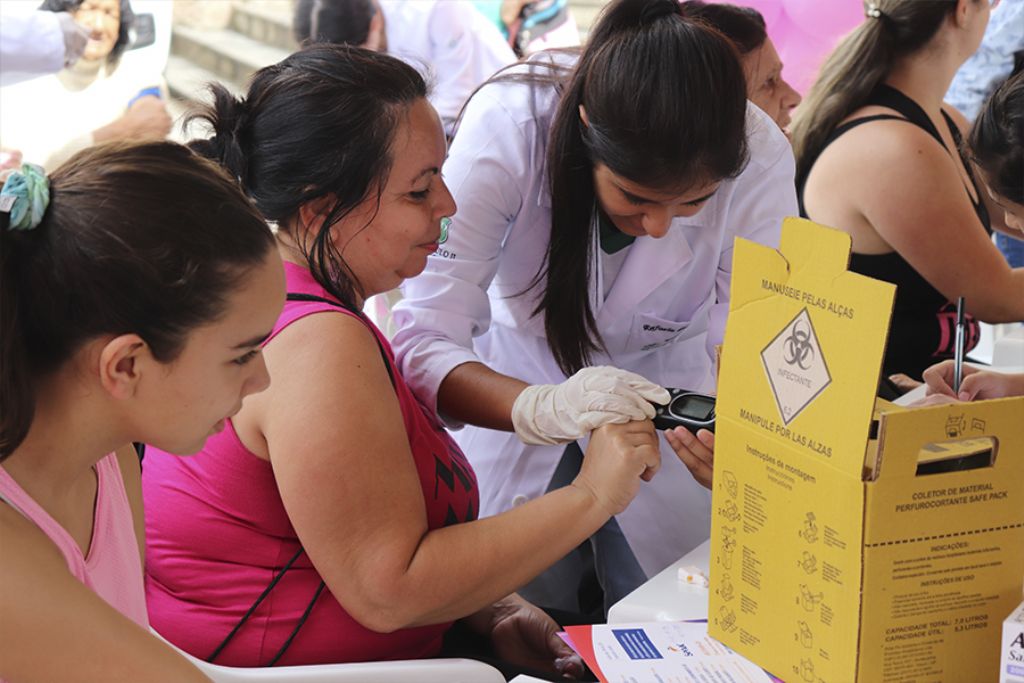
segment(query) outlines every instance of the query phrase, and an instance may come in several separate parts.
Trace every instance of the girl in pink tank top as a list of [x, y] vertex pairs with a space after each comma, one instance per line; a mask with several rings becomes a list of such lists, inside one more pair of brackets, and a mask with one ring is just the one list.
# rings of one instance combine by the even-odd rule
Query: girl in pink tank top
[[130, 147], [97, 147], [81, 152], [49, 176], [39, 167], [26, 165], [5, 179], [0, 195], [0, 495], [0, 569], [0, 681], [55, 680], [203, 681], [205, 677], [178, 653], [150, 633], [143, 582], [139, 458], [130, 443], [148, 440], [173, 453], [192, 453], [238, 409], [244, 396], [266, 387], [269, 381], [259, 350], [283, 304], [283, 272], [269, 230], [225, 173], [173, 142]]

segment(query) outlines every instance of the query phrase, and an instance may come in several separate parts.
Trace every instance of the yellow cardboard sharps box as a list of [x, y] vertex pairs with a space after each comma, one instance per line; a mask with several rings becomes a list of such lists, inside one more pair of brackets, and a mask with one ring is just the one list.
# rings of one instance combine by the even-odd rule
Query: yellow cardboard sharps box
[[997, 681], [1001, 622], [1020, 601], [1024, 576], [1024, 397], [913, 409], [876, 408], [876, 391], [895, 287], [848, 271], [849, 235], [798, 219], [786, 219], [780, 252], [740, 239], [735, 247], [731, 310], [722, 354], [717, 412], [709, 621], [710, 633], [788, 683], [981, 683]]

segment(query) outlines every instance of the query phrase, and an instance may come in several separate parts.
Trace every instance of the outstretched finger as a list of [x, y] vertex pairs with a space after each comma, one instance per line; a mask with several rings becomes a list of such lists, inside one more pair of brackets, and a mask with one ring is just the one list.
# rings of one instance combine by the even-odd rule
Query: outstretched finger
[[705, 429], [700, 429], [696, 435], [683, 427], [676, 427], [665, 435], [671, 434], [674, 437], [694, 456], [710, 466], [713, 462], [714, 435], [709, 431]]
[[[683, 428], [665, 431], [666, 439], [677, 455], [696, 480], [704, 486], [710, 488], [713, 471], [713, 452], [709, 445], [700, 440]], [[711, 436], [713, 447], [713, 435], [705, 429], [700, 432]]]

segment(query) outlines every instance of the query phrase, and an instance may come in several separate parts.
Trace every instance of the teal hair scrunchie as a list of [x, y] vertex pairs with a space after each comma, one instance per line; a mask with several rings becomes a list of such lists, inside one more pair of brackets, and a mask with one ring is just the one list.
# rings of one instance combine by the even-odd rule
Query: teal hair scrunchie
[[8, 230], [30, 230], [36, 228], [42, 220], [48, 206], [50, 197], [49, 188], [49, 180], [43, 168], [37, 165], [27, 163], [22, 165], [20, 170], [10, 174], [0, 190], [0, 209], [10, 214]]

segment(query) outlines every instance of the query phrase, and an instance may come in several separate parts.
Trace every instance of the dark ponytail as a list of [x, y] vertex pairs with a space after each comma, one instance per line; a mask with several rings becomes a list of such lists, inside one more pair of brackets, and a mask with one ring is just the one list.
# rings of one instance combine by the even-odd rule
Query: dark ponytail
[[943, 22], [956, 8], [956, 0], [873, 0], [872, 15], [840, 42], [824, 63], [817, 79], [795, 114], [791, 129], [799, 186], [823, 148], [825, 141], [840, 122], [861, 106], [876, 87], [885, 80], [898, 58], [912, 53], [923, 47], [937, 33]]
[[19, 283], [13, 278], [18, 257], [14, 231], [9, 230], [9, 213], [0, 212], [0, 460], [5, 459], [24, 438], [28, 431], [34, 412], [34, 396], [31, 376], [27, 367], [23, 336], [18, 329], [19, 309]]
[[1011, 77], [996, 90], [983, 106], [969, 134], [969, 154], [984, 173], [988, 185], [994, 193], [1014, 203], [1024, 205], [1024, 70]]
[[[266, 219], [294, 238], [309, 264], [313, 276], [324, 289], [344, 303], [354, 307], [358, 283], [332, 240], [331, 227], [376, 193], [378, 200], [392, 166], [391, 146], [396, 129], [409, 106], [427, 95], [426, 83], [417, 71], [394, 57], [351, 46], [318, 44], [307, 48], [255, 73], [244, 101], [238, 101], [219, 85], [213, 85], [214, 103], [187, 119], [205, 121], [214, 129], [212, 138], [189, 143], [194, 150], [220, 163], [236, 177]], [[301, 205], [328, 195], [334, 201], [318, 233], [301, 238], [291, 232], [296, 226]]]
[[0, 213], [0, 458], [9, 456], [24, 439], [32, 423], [36, 403], [35, 386], [39, 380], [60, 369], [83, 344], [102, 335], [139, 334], [159, 362], [171, 362], [181, 351], [191, 330], [221, 317], [231, 292], [252, 268], [262, 263], [273, 248], [273, 236], [256, 211], [221, 169], [178, 144], [163, 142], [133, 146], [105, 145], [82, 150], [49, 176], [50, 202], [38, 226], [29, 230], [8, 230], [9, 214]]
[[[535, 314], [543, 312], [548, 344], [558, 365], [568, 375], [589, 364], [591, 354], [602, 347], [589, 298], [590, 267], [595, 230], [596, 197], [593, 182], [593, 166], [603, 164], [616, 174], [642, 186], [674, 191], [739, 175], [747, 160], [745, 128], [746, 102], [744, 74], [734, 46], [716, 30], [684, 18], [676, 0], [618, 0], [606, 6], [560, 98], [551, 130], [547, 158], [552, 210], [552, 232], [545, 263], [534, 284], [546, 283]], [[584, 128], [578, 110], [583, 104], [590, 124]]]
[[246, 159], [239, 137], [244, 134], [246, 107], [244, 102], [237, 99], [220, 83], [210, 83], [208, 87], [213, 101], [205, 113], [191, 113], [185, 118], [184, 125], [189, 126], [193, 120], [202, 119], [208, 123], [213, 134], [211, 138], [192, 141], [190, 147], [204, 157], [218, 161], [225, 170], [244, 186], [246, 177]]

